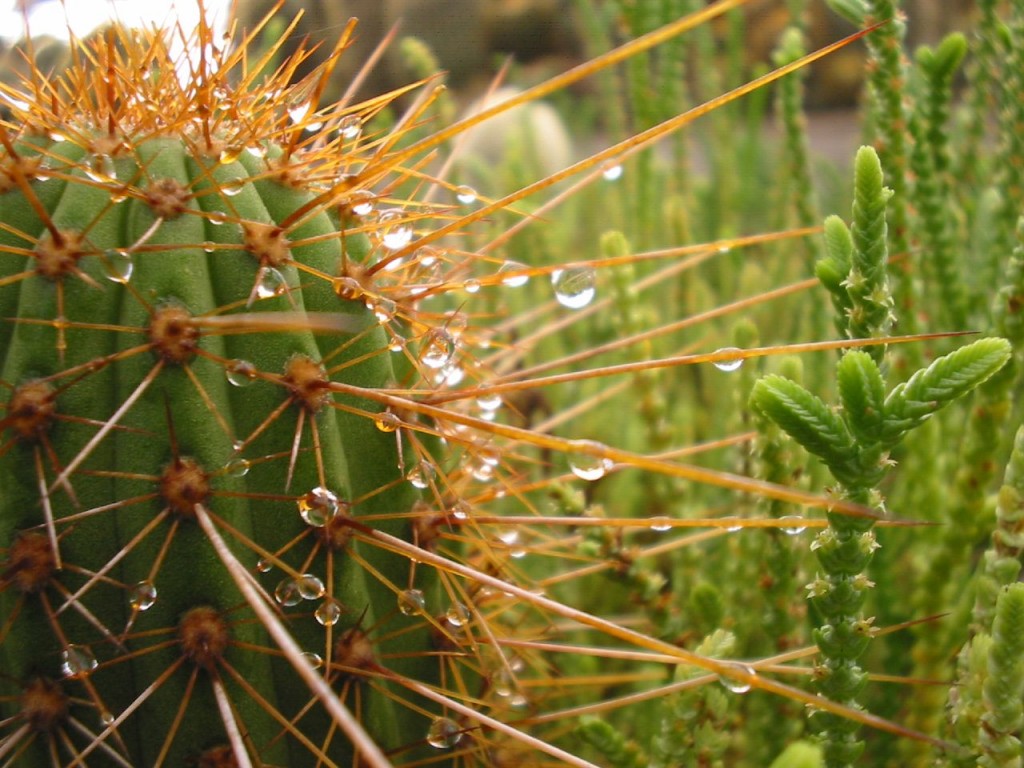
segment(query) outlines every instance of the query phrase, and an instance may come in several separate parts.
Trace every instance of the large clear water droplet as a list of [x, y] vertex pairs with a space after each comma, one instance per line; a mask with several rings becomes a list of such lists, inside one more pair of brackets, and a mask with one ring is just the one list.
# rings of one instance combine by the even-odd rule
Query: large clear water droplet
[[86, 645], [69, 644], [62, 653], [61, 670], [62, 675], [67, 678], [85, 678], [99, 666], [97, 660], [90, 647]]
[[288, 577], [279, 582], [274, 591], [274, 595], [276, 602], [280, 605], [287, 607], [298, 605], [303, 599], [295, 579]]
[[340, 619], [344, 611], [340, 603], [333, 598], [327, 597], [320, 605], [315, 612], [315, 618], [322, 626], [334, 626]]
[[594, 298], [596, 291], [596, 272], [592, 267], [584, 265], [578, 265], [552, 271], [551, 279], [557, 301], [564, 306], [571, 309], [579, 309], [588, 305]]
[[425, 594], [420, 589], [407, 589], [399, 593], [397, 602], [399, 611], [404, 615], [409, 616], [419, 615], [425, 612], [426, 604]]
[[338, 126], [338, 131], [341, 138], [347, 141], [351, 141], [359, 137], [362, 131], [362, 119], [356, 115], [347, 115], [340, 120]]
[[339, 511], [340, 503], [336, 494], [329, 490], [318, 486], [297, 499], [297, 507], [302, 518], [308, 525], [315, 527], [321, 527], [327, 524]]
[[[744, 680], [737, 679], [726, 674], [720, 674], [718, 677], [720, 683], [729, 691], [738, 694], [744, 694], [751, 690], [752, 684]], [[725, 666], [747, 675], [752, 676], [756, 676], [756, 670], [748, 664], [737, 662], [731, 662], [725, 665]]]
[[470, 516], [473, 507], [466, 501], [462, 499], [458, 499], [448, 510], [449, 515], [456, 520], [467, 520]]
[[102, 267], [104, 275], [110, 281], [122, 284], [127, 284], [132, 276], [134, 265], [131, 255], [127, 250], [119, 249], [109, 249], [104, 252], [104, 257], [102, 261]]
[[411, 242], [414, 232], [410, 222], [403, 220], [406, 214], [399, 209], [390, 209], [381, 212], [378, 222], [381, 241], [384, 247], [390, 250], [398, 250], [403, 248]]
[[146, 580], [136, 583], [130, 593], [129, 598], [132, 609], [138, 611], [146, 611], [154, 605], [157, 599], [157, 588], [151, 581]]
[[313, 652], [303, 652], [301, 655], [313, 669], [320, 669], [323, 665], [323, 660], [321, 656]]
[[569, 466], [574, 475], [584, 480], [591, 481], [597, 480], [604, 476], [612, 467], [615, 462], [596, 454], [607, 447], [597, 441], [579, 440], [572, 442], [572, 450], [568, 455]]
[[295, 582], [297, 591], [303, 600], [316, 600], [324, 596], [326, 590], [322, 580], [313, 574], [306, 573], [299, 576]]
[[406, 474], [406, 478], [410, 484], [417, 488], [422, 490], [428, 488], [436, 475], [436, 470], [433, 464], [429, 461], [424, 459], [417, 462]]
[[790, 524], [779, 528], [785, 535], [796, 535], [804, 532], [807, 528], [804, 517], [799, 516], [784, 516], [779, 518], [779, 522], [786, 522]]
[[[744, 361], [742, 358], [728, 360], [720, 360], [713, 363], [716, 368], [725, 372], [732, 372], [737, 370], [742, 366]], [[726, 347], [716, 350], [716, 353], [742, 353], [741, 349], [734, 347]]]
[[237, 457], [228, 461], [225, 467], [225, 474], [231, 477], [240, 478], [248, 474], [251, 468], [251, 462], [241, 457]]
[[257, 368], [254, 364], [246, 360], [238, 359], [229, 362], [225, 369], [227, 379], [233, 386], [242, 387], [252, 384], [256, 379]]
[[672, 526], [670, 518], [664, 516], [650, 517], [650, 530], [657, 532], [663, 532], [671, 530]]
[[435, 328], [428, 331], [423, 337], [420, 357], [420, 361], [428, 367], [437, 370], [444, 368], [451, 359], [455, 349], [455, 342], [450, 333], [445, 328]]
[[460, 185], [454, 190], [457, 201], [464, 205], [470, 205], [476, 202], [479, 196], [473, 187], [466, 185]]
[[353, 190], [349, 195], [348, 200], [348, 204], [353, 214], [360, 216], [367, 216], [372, 213], [375, 207], [375, 195], [371, 192], [367, 190]]
[[368, 307], [373, 313], [378, 323], [385, 324], [393, 320], [397, 311], [397, 305], [395, 301], [384, 297], [377, 297], [368, 303]]
[[281, 296], [287, 291], [288, 287], [286, 280], [282, 273], [277, 269], [269, 267], [264, 267], [260, 270], [255, 289], [256, 296], [261, 299], [267, 299]]
[[437, 749], [451, 749], [458, 745], [462, 739], [464, 734], [459, 724], [450, 718], [444, 717], [437, 717], [432, 722], [428, 730], [427, 739], [428, 744]]
[[450, 606], [445, 615], [446, 620], [450, 625], [460, 628], [466, 625], [469, 621], [471, 617], [470, 613], [466, 606], [457, 601], [453, 601], [452, 605]]
[[529, 274], [524, 273], [528, 268], [523, 264], [519, 262], [508, 260], [502, 264], [498, 271], [499, 275], [503, 273], [514, 273], [507, 277], [502, 279], [502, 284], [509, 287], [520, 287], [526, 284], [529, 280]]
[[95, 156], [86, 164], [84, 169], [87, 176], [92, 180], [101, 183], [109, 183], [117, 180], [117, 174], [115, 165], [113, 160], [109, 155], [103, 154], [99, 154]]
[[312, 107], [312, 102], [306, 102], [289, 108], [287, 110], [289, 117], [293, 123], [297, 124], [301, 123], [310, 112]]

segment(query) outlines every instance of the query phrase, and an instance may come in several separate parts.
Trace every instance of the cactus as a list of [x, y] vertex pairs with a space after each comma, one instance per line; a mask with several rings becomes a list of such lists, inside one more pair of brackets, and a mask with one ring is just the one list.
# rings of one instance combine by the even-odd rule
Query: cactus
[[[375, 230], [353, 219], [360, 192], [342, 173], [358, 115], [340, 115], [334, 142], [306, 147], [303, 122], [281, 110], [304, 105], [268, 99], [277, 82], [225, 97], [231, 61], [201, 61], [185, 86], [162, 37], [120, 30], [77, 52], [89, 62], [44, 85], [37, 103], [15, 106], [15, 121], [2, 130], [2, 371], [5, 399], [0, 537], [8, 543], [2, 591], [4, 685], [21, 685], [21, 716], [36, 735], [25, 739], [25, 764], [41, 762], [63, 737], [87, 764], [99, 759], [122, 765], [181, 764], [241, 743], [268, 764], [304, 764], [295, 751], [342, 763], [354, 742], [367, 760], [385, 749], [425, 743], [430, 724], [423, 707], [404, 706], [379, 669], [429, 683], [439, 674], [430, 630], [445, 631], [418, 616], [420, 596], [434, 590], [437, 581], [386, 550], [366, 551], [352, 540], [354, 518], [399, 511], [377, 529], [426, 544], [432, 519], [408, 520], [420, 491], [404, 479], [393, 428], [374, 425], [386, 408], [358, 393], [399, 383], [379, 314], [387, 309], [368, 298], [374, 280], [363, 272], [371, 247], [394, 250], [413, 233], [407, 212], [383, 213]], [[326, 664], [326, 709], [359, 709], [343, 739], [314, 711], [303, 678]], [[275, 644], [265, 622], [287, 622], [293, 646]], [[447, 341], [439, 330], [424, 345], [426, 355]], [[267, 568], [279, 576], [255, 583], [248, 573]], [[77, 723], [89, 735], [86, 745], [69, 731]], [[247, 602], [274, 609], [265, 620]]]

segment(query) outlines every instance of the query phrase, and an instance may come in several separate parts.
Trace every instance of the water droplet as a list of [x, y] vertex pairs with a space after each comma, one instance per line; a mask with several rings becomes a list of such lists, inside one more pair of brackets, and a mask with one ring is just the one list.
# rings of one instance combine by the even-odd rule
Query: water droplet
[[465, 376], [465, 371], [461, 366], [452, 362], [448, 362], [441, 370], [435, 378], [435, 384], [442, 385], [451, 388], [457, 387], [463, 380]]
[[476, 397], [476, 406], [482, 411], [494, 411], [498, 409], [502, 406], [503, 402], [501, 395], [496, 393], [486, 394]]
[[424, 335], [420, 355], [420, 361], [429, 368], [440, 370], [450, 361], [455, 350], [455, 343], [450, 333], [445, 328], [432, 328]]
[[428, 744], [437, 749], [450, 749], [458, 745], [463, 737], [463, 733], [458, 723], [448, 717], [437, 717], [432, 722], [428, 730], [427, 739]]
[[557, 301], [564, 306], [571, 309], [579, 309], [586, 306], [593, 300], [596, 290], [596, 271], [591, 267], [583, 265], [568, 267], [552, 271], [551, 279]]
[[388, 433], [396, 431], [401, 425], [401, 419], [395, 414], [389, 411], [382, 411], [374, 417], [374, 422], [377, 429], [382, 432]]
[[227, 220], [227, 213], [220, 211], [210, 211], [206, 217], [208, 222], [217, 226], [223, 225]]
[[89, 646], [69, 644], [62, 653], [61, 674], [67, 678], [85, 678], [94, 671], [98, 665], [96, 658]]
[[[737, 532], [742, 530], [743, 526], [739, 524], [734, 524], [726, 527], [726, 532]], [[731, 521], [736, 520], [736, 517], [728, 517], [722, 519]]]
[[469, 463], [469, 470], [474, 479], [480, 482], [489, 482], [494, 479], [495, 471], [493, 466], [485, 462], [473, 459]]
[[298, 605], [303, 599], [296, 580], [289, 577], [279, 582], [274, 591], [274, 596], [279, 605], [287, 607]]
[[669, 518], [664, 516], [650, 517], [650, 530], [658, 532], [663, 532], [671, 530], [672, 526]]
[[227, 145], [220, 152], [218, 158], [219, 164], [226, 165], [236, 162], [241, 154], [244, 148], [238, 145]]
[[381, 212], [378, 222], [381, 241], [384, 247], [390, 250], [398, 250], [403, 248], [411, 242], [414, 233], [412, 225], [404, 220], [405, 214], [401, 209], [389, 209]]
[[245, 185], [244, 180], [236, 180], [227, 183], [221, 186], [220, 190], [223, 195], [229, 197], [234, 197], [241, 193]]
[[500, 541], [509, 546], [516, 544], [519, 540], [520, 534], [519, 529], [515, 528], [502, 528], [497, 533], [497, 537]]
[[245, 151], [254, 157], [261, 158], [265, 157], [267, 153], [267, 146], [257, 144], [252, 146], [246, 147]]
[[265, 299], [281, 296], [286, 292], [288, 287], [285, 278], [279, 270], [271, 267], [262, 267], [256, 283], [255, 292], [258, 298]]
[[453, 504], [449, 509], [448, 512], [451, 517], [457, 520], [465, 520], [469, 518], [472, 508], [470, 504], [464, 500], [460, 499]]
[[433, 267], [438, 261], [438, 253], [435, 248], [428, 246], [422, 246], [415, 251], [414, 258], [421, 267], [428, 268]]
[[117, 174], [115, 165], [113, 159], [108, 155], [104, 154], [100, 154], [93, 157], [91, 161], [87, 163], [84, 170], [87, 176], [94, 181], [104, 183], [113, 182], [117, 180]]
[[341, 502], [336, 494], [329, 490], [318, 486], [297, 499], [297, 507], [301, 517], [309, 525], [315, 527], [322, 527], [339, 512]]
[[344, 611], [340, 603], [333, 598], [327, 597], [320, 605], [315, 612], [315, 618], [322, 626], [334, 626], [340, 619]]
[[803, 524], [804, 518], [800, 516], [784, 516], [779, 518], [780, 522], [786, 521], [792, 524], [781, 528], [780, 529], [783, 533], [789, 535], [796, 535], [804, 532], [807, 528], [807, 526]]
[[397, 304], [393, 300], [382, 297], [378, 297], [368, 303], [368, 307], [373, 313], [378, 322], [382, 324], [388, 323], [394, 318], [397, 311]]
[[[716, 368], [725, 372], [732, 372], [738, 370], [742, 365], [744, 361], [742, 358], [727, 360], [720, 360], [713, 363]], [[727, 347], [716, 350], [715, 354], [724, 353], [742, 353], [741, 349], [734, 347]]]
[[133, 272], [134, 265], [130, 252], [122, 249], [109, 249], [104, 252], [104, 258], [102, 262], [102, 267], [105, 277], [110, 281], [127, 285]]
[[356, 115], [347, 115], [340, 120], [338, 126], [338, 131], [342, 139], [349, 141], [356, 139], [360, 136], [362, 129], [362, 119]]
[[202, 245], [204, 252], [209, 253], [213, 253], [216, 249], [216, 245], [214, 242], [207, 240]]
[[303, 652], [301, 655], [313, 669], [320, 669], [324, 664], [322, 657], [313, 652]]
[[293, 123], [297, 124], [301, 123], [311, 110], [312, 106], [312, 102], [307, 102], [291, 107], [287, 110], [289, 117]]
[[454, 191], [458, 202], [465, 205], [470, 205], [476, 202], [478, 197], [476, 190], [470, 186], [466, 185], [459, 185]]
[[572, 441], [573, 451], [568, 456], [569, 465], [571, 470], [578, 478], [589, 481], [599, 480], [613, 465], [614, 461], [594, 454], [605, 449], [604, 445], [596, 441], [584, 440]]
[[146, 611], [156, 602], [157, 596], [157, 590], [154, 584], [148, 580], [144, 580], [137, 583], [132, 589], [130, 593], [130, 604], [133, 610], [142, 611]]
[[446, 621], [452, 626], [460, 628], [466, 625], [469, 621], [471, 616], [467, 607], [458, 601], [454, 601], [445, 614]]
[[228, 462], [225, 466], [225, 472], [228, 476], [236, 478], [244, 477], [249, 471], [251, 467], [251, 462], [241, 457], [236, 457]]
[[466, 292], [471, 294], [475, 294], [479, 292], [482, 285], [480, 281], [476, 279], [469, 279], [464, 283], [463, 287]]
[[422, 490], [428, 488], [436, 474], [436, 469], [432, 463], [424, 459], [417, 462], [406, 474], [406, 478], [414, 487]]
[[348, 205], [354, 215], [361, 216], [366, 216], [373, 212], [375, 205], [375, 196], [371, 191], [358, 189], [353, 191], [349, 194], [348, 201]]
[[256, 568], [258, 572], [262, 573], [266, 573], [273, 569], [273, 563], [270, 559], [266, 558], [261, 558], [257, 563]]
[[614, 164], [605, 168], [602, 173], [603, 178], [607, 181], [615, 181], [622, 177], [623, 173], [623, 168], [621, 164]]
[[425, 611], [426, 603], [425, 595], [421, 590], [415, 589], [408, 589], [398, 593], [398, 609], [403, 615], [412, 616], [420, 614]]
[[254, 364], [246, 360], [237, 359], [229, 362], [225, 369], [227, 378], [230, 383], [237, 387], [243, 387], [255, 382], [257, 370]]
[[99, 714], [99, 718], [101, 723], [104, 727], [110, 725], [115, 721], [115, 717], [111, 711], [107, 710], [101, 710]]
[[527, 269], [526, 265], [519, 262], [509, 260], [503, 263], [498, 271], [499, 274], [506, 273], [514, 273], [509, 276], [502, 279], [502, 284], [509, 287], [520, 287], [526, 284], [529, 280], [529, 274], [523, 273]]
[[[751, 690], [752, 684], [744, 680], [740, 680], [732, 677], [727, 674], [720, 674], [718, 677], [719, 681], [725, 688], [731, 692], [739, 694], [744, 694]], [[730, 662], [724, 666], [733, 669], [743, 674], [751, 676], [756, 676], [756, 671], [750, 665], [738, 662]]]
[[313, 574], [306, 573], [299, 576], [296, 580], [296, 587], [303, 600], [316, 600], [324, 596], [326, 590], [322, 580]]

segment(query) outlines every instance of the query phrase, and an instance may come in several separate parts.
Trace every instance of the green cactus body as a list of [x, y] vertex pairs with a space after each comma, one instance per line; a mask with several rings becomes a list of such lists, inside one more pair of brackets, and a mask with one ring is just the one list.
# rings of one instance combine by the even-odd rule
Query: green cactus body
[[145, 61], [146, 50], [123, 53], [101, 43], [89, 56], [117, 58], [117, 74], [160, 80], [145, 96], [160, 109], [162, 123], [126, 92], [85, 94], [92, 109], [74, 117], [39, 101], [3, 127], [0, 173], [0, 378], [6, 390], [0, 470], [0, 540], [7, 549], [0, 592], [3, 717], [24, 717], [34, 736], [23, 739], [18, 765], [52, 765], [50, 754], [86, 750], [83, 765], [183, 765], [213, 758], [229, 743], [232, 718], [253, 758], [267, 765], [347, 764], [356, 759], [346, 735], [323, 712], [257, 620], [196, 518], [208, 514], [239, 560], [275, 600], [291, 634], [378, 743], [403, 755], [427, 739], [427, 705], [407, 706], [381, 671], [429, 682], [438, 677], [429, 621], [397, 608], [396, 585], [431, 591], [406, 559], [352, 541], [353, 518], [391, 514], [375, 528], [413, 540], [409, 515], [418, 491], [406, 481], [394, 433], [379, 429], [370, 417], [384, 406], [332, 388], [382, 388], [396, 385], [386, 334], [361, 296], [342, 298], [342, 276], [366, 257], [371, 240], [354, 226], [345, 231], [345, 195], [324, 195], [324, 155], [287, 148], [287, 133], [268, 130], [268, 115], [230, 116], [224, 97], [173, 92], [177, 82], [167, 60]]

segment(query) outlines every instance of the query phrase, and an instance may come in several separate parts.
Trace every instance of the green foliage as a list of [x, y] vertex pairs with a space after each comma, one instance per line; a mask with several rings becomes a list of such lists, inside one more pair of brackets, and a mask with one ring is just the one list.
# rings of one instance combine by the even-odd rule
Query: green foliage
[[[51, 123], [30, 132], [8, 119], [2, 156], [30, 159], [0, 166], [0, 368], [1, 405], [0, 498], [0, 755], [62, 766], [93, 737], [84, 765], [135, 747], [150, 722], [163, 732], [142, 760], [168, 745], [184, 765], [248, 754], [268, 765], [657, 766], [1010, 765], [1018, 747], [1016, 582], [1021, 569], [1021, 247], [1009, 247], [1019, 218], [1021, 11], [979, 0], [976, 26], [906, 60], [898, 3], [838, 0], [830, 4], [857, 24], [885, 22], [869, 36], [867, 137], [846, 184], [846, 161], [809, 151], [803, 88], [826, 76], [827, 59], [776, 82], [778, 133], [767, 131], [770, 88], [683, 119], [682, 112], [759, 74], [750, 33], [788, 26], [772, 46], [777, 67], [799, 60], [820, 24], [804, 2], [789, 0], [784, 19], [749, 5], [596, 72], [597, 85], [544, 91], [578, 138], [576, 179], [535, 183], [529, 156], [543, 142], [499, 139], [475, 194], [461, 186], [458, 129], [443, 135], [463, 94], [426, 89], [302, 113], [312, 93], [345, 94], [377, 32], [362, 24], [325, 80], [288, 66], [276, 45], [289, 27], [273, 18], [238, 62], [243, 103], [222, 100], [231, 87], [189, 90], [188, 99], [217, 98], [171, 132], [127, 131], [128, 152], [102, 143], [133, 123], [116, 107], [97, 110], [91, 134], [71, 116], [109, 84], [162, 82], [143, 59], [121, 59], [100, 48], [79, 62], [92, 78], [51, 92], [44, 76], [1, 94], [5, 116], [36, 93]], [[712, 6], [695, 0], [575, 3], [592, 57]], [[210, 463], [209, 521], [238, 563], [225, 568], [208, 528], [166, 507], [159, 478], [177, 455]], [[174, 627], [195, 593], [227, 618], [233, 645], [205, 668], [182, 656]], [[148, 324], [172, 293], [202, 331], [197, 354], [185, 363], [159, 359]], [[46, 280], [34, 265], [50, 223], [89, 232], [78, 272]], [[55, 383], [59, 422], [44, 439], [27, 429], [12, 394], [32, 379]], [[323, 365], [324, 412], [306, 412], [281, 372], [295, 351]], [[281, 227], [292, 248], [283, 268], [254, 259], [240, 226], [250, 220]], [[321, 484], [339, 496], [342, 535], [331, 545], [300, 516]], [[145, 185], [163, 175], [186, 181], [192, 195], [179, 219], [153, 215]], [[324, 596], [282, 606], [274, 586], [311, 573], [324, 583]], [[396, 45], [405, 69], [432, 79], [437, 54], [412, 38]], [[355, 629], [371, 638], [373, 663], [338, 660]], [[565, 269], [594, 293], [574, 310], [559, 287]], [[972, 345], [945, 338], [887, 341], [916, 331], [980, 331]], [[56, 552], [65, 560], [40, 590], [24, 576]], [[227, 752], [202, 755], [187, 744], [228, 740], [231, 721], [244, 727]], [[332, 11], [317, 61], [351, 30]], [[359, 728], [369, 731], [387, 755], [353, 755]], [[24, 700], [70, 702], [50, 722]], [[286, 97], [263, 80], [277, 70], [300, 85]], [[659, 148], [629, 137], [674, 125]], [[513, 64], [507, 79], [521, 89], [536, 73]], [[289, 651], [270, 632], [278, 624], [298, 641]], [[411, 241], [393, 250], [384, 238], [412, 230]], [[348, 731], [328, 699], [352, 712]], [[268, 138], [244, 152], [246, 130]], [[244, 592], [255, 582], [270, 600]]]
[[983, 753], [977, 764], [986, 768], [1019, 766], [1021, 762], [1021, 743], [1018, 734], [1024, 721], [1024, 585], [1016, 583], [1006, 588], [997, 599], [992, 632], [992, 643], [989, 650], [987, 677], [982, 694], [986, 710], [980, 719], [979, 742]]

